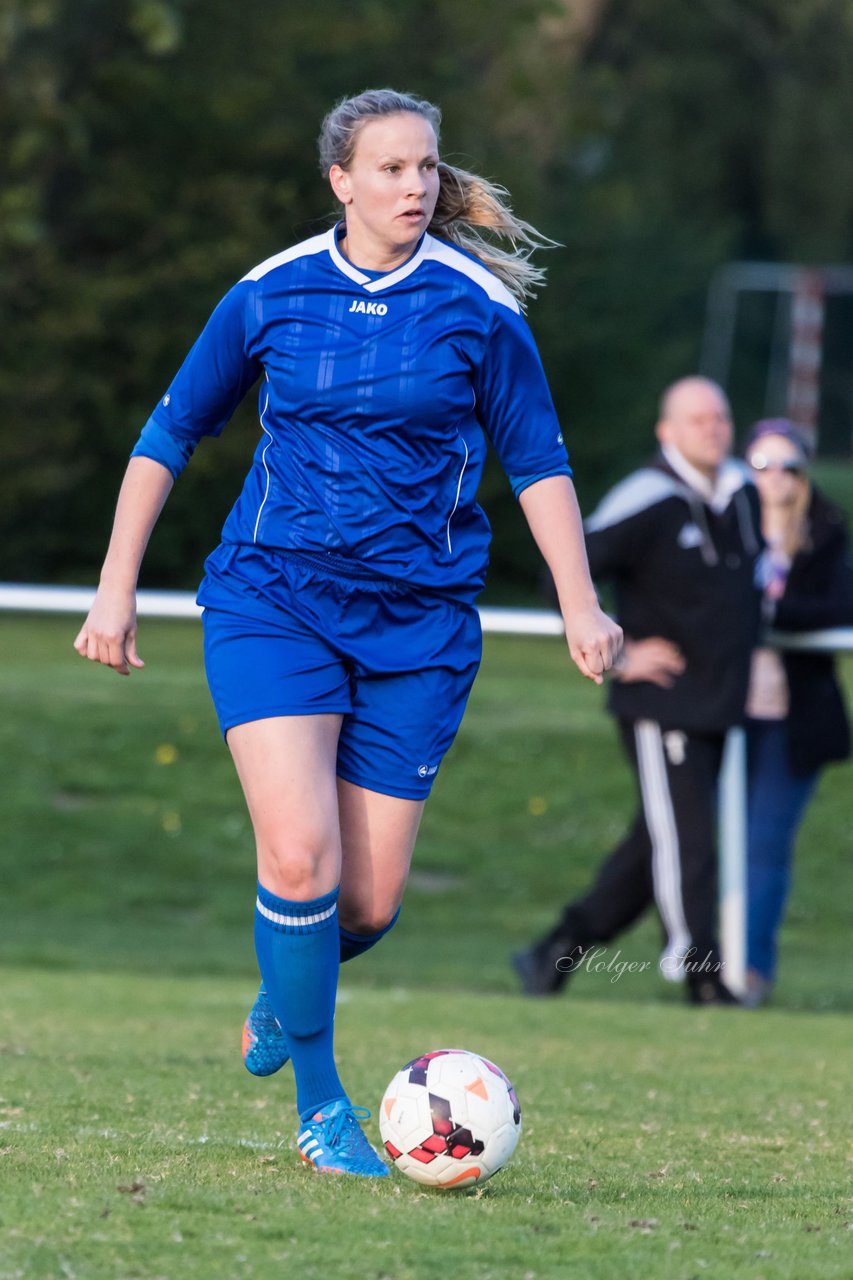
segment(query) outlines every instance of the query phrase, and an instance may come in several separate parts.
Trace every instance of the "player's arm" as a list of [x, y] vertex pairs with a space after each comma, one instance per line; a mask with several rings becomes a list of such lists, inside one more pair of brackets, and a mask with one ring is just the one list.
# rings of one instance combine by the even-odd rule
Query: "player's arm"
[[82, 656], [110, 667], [122, 675], [128, 675], [130, 667], [141, 668], [144, 664], [136, 652], [136, 587], [143, 556], [153, 529], [174, 482], [171, 472], [164, 466], [147, 457], [131, 457], [119, 494], [111, 537], [96, 596], [86, 620], [74, 642], [74, 648]]
[[582, 524], [563, 439], [535, 343], [523, 318], [507, 306], [496, 306], [475, 382], [478, 414], [496, 450], [536, 542], [553, 576], [572, 658], [584, 675], [600, 684], [604, 672], [610, 669], [621, 647], [621, 629], [601, 611], [588, 569]]
[[73, 647], [83, 656], [108, 666], [123, 675], [144, 665], [136, 652], [136, 584], [147, 543], [175, 479], [180, 474], [203, 435], [218, 436], [258, 374], [261, 366], [247, 351], [245, 313], [252, 286], [243, 280], [221, 300], [142, 432], [133, 451], [119, 495], [112, 534], [95, 601]]
[[519, 502], [532, 534], [552, 574], [566, 631], [570, 654], [582, 674], [600, 684], [604, 673], [612, 667], [620, 652], [622, 644], [622, 629], [601, 610], [588, 568], [581, 518], [572, 480], [566, 475], [553, 475], [537, 481], [524, 488], [519, 495]]

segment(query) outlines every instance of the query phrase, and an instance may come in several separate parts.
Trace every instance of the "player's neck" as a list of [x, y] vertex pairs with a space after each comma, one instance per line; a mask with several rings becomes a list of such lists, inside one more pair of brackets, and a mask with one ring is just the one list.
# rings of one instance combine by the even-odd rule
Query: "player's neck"
[[386, 272], [392, 271], [408, 260], [417, 247], [419, 237], [409, 244], [392, 246], [378, 242], [354, 229], [347, 228], [346, 234], [338, 240], [338, 248], [352, 265], [365, 271]]

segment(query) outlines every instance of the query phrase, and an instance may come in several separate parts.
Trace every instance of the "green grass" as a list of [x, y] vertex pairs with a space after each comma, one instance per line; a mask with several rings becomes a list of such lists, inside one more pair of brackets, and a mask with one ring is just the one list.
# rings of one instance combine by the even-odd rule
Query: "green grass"
[[471, 1044], [512, 1070], [524, 1110], [524, 1132], [515, 1158], [481, 1193], [429, 1193], [400, 1178], [381, 1185], [324, 1180], [302, 1169], [293, 1150], [292, 1079], [256, 1081], [238, 1064], [237, 1037], [247, 986], [235, 979], [23, 972], [4, 972], [2, 1171], [0, 1274], [30, 1277], [259, 1277], [296, 1270], [299, 1275], [406, 1280], [447, 1272], [461, 1277], [617, 1278], [849, 1277], [849, 1199], [843, 1131], [849, 1119], [848, 1028], [841, 1015], [765, 1013], [760, 1028], [747, 1016], [638, 1002], [620, 1005], [586, 1001], [563, 1007], [511, 997], [368, 989], [346, 983], [338, 1017], [338, 1046], [356, 1097], [375, 1106], [393, 1069], [426, 1046]]
[[295, 1157], [292, 1075], [254, 1081], [238, 1062], [239, 1030], [255, 977], [250, 935], [253, 897], [252, 838], [201, 676], [197, 626], [144, 623], [141, 644], [148, 669], [126, 681], [81, 662], [71, 651], [72, 620], [0, 617], [2, 926], [0, 945], [0, 1280], [213, 1280], [294, 1273], [310, 1277], [457, 1277], [694, 1280], [795, 1280], [851, 1277], [849, 1159], [849, 774], [827, 771], [803, 831], [775, 1008], [758, 1012], [689, 1010], [654, 971], [659, 936], [651, 920], [620, 941], [621, 959], [649, 964], [643, 973], [579, 973], [565, 999], [532, 1003], [515, 996], [507, 954], [550, 920], [558, 904], [579, 888], [628, 821], [632, 786], [598, 691], [571, 674], [559, 642], [492, 638], [463, 730], [429, 803], [402, 920], [388, 942], [345, 970], [336, 1032], [345, 1078], [356, 1100], [374, 1108], [395, 1068], [418, 1052], [444, 1044], [471, 1047], [499, 1062], [518, 1086], [525, 1134], [510, 1165], [480, 1191], [431, 1194], [398, 1177], [379, 1185], [315, 1178]]

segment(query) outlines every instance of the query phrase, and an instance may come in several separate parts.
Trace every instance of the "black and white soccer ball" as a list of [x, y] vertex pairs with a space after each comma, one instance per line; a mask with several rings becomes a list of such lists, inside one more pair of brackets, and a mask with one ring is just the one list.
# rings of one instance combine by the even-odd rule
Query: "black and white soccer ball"
[[405, 1065], [391, 1080], [381, 1102], [379, 1120], [381, 1138], [396, 1168], [417, 1182], [434, 1187], [469, 1187], [492, 1177], [512, 1156], [521, 1132], [521, 1111], [512, 1083], [496, 1065], [479, 1055], [461, 1049], [441, 1049], [426, 1053]]

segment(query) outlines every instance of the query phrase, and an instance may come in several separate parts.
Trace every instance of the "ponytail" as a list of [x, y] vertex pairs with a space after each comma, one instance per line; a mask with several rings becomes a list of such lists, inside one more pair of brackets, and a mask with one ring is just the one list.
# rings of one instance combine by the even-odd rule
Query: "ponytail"
[[[440, 188], [437, 203], [429, 229], [471, 253], [501, 280], [523, 307], [545, 281], [545, 270], [529, 261], [535, 249], [554, 247], [556, 243], [513, 213], [507, 189], [467, 171], [440, 161], [439, 166]], [[495, 237], [503, 238], [511, 246], [508, 250], [493, 242]], [[484, 236], [478, 228], [486, 228], [493, 236]]]

